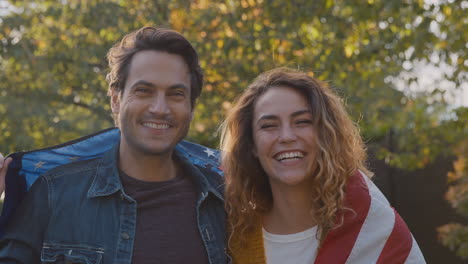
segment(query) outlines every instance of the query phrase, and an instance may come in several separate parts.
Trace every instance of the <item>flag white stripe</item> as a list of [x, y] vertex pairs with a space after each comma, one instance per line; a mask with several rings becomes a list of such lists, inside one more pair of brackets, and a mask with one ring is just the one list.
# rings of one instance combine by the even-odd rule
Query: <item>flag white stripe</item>
[[372, 197], [380, 201], [385, 204], [385, 205], [390, 206], [390, 204], [386, 198], [383, 194], [373, 182], [366, 176], [361, 171], [361, 173], [366, 181], [371, 197]]
[[405, 264], [425, 264], [426, 262], [418, 245], [414, 237], [412, 237], [413, 239], [412, 247], [407, 259], [406, 258]]
[[[414, 237], [411, 234], [412, 238], [412, 247], [408, 256], [405, 262], [405, 264], [425, 264], [426, 262], [418, 245]], [[369, 187], [371, 194], [371, 196], [377, 199], [388, 206], [390, 206], [390, 204], [386, 198], [383, 194], [368, 177], [364, 177], [366, 180], [366, 182]], [[364, 175], [362, 172], [361, 173]]]
[[371, 204], [366, 218], [349, 257], [346, 263], [349, 264], [376, 263], [388, 238], [392, 232], [395, 221], [394, 211], [389, 207], [388, 202], [378, 188], [364, 175], [367, 184], [371, 198]]

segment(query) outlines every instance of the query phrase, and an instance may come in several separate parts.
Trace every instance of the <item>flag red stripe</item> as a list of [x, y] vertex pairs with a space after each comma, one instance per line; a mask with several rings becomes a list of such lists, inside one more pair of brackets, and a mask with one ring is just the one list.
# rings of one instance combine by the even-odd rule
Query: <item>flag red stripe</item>
[[377, 262], [377, 264], [393, 263], [397, 264], [405, 262], [411, 250], [413, 241], [410, 231], [405, 223], [394, 209], [395, 223], [392, 232], [387, 240], [385, 245]]
[[340, 263], [345, 263], [349, 256], [353, 248], [362, 226], [367, 216], [371, 203], [371, 199], [367, 185], [363, 177], [359, 171], [354, 176], [350, 177], [346, 186], [345, 207], [353, 210], [346, 210], [340, 215], [344, 215], [344, 220], [342, 225], [335, 229], [332, 229], [328, 234], [316, 257], [315, 264]]

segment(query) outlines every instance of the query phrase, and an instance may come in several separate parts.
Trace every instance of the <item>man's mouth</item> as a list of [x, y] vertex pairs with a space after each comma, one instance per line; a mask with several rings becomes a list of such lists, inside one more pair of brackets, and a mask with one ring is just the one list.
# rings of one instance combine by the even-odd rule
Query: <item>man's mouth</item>
[[276, 160], [281, 162], [282, 161], [295, 160], [300, 159], [304, 157], [304, 153], [299, 151], [293, 151], [289, 152], [282, 152], [278, 154], [274, 157]]
[[143, 122], [142, 125], [146, 127], [157, 129], [167, 129], [169, 128], [169, 124], [165, 123], [157, 123], [147, 122]]

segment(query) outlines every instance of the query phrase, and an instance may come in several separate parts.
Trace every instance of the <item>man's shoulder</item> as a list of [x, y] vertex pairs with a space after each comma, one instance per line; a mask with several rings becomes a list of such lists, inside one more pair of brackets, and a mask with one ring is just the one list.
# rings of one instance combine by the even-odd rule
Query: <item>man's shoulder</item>
[[222, 195], [223, 191], [224, 181], [223, 173], [220, 167], [220, 157], [221, 151], [214, 149], [208, 147], [184, 140], [175, 147], [178, 151], [179, 155], [181, 155], [192, 165], [198, 168], [198, 171], [204, 176], [202, 176], [212, 188]]
[[220, 159], [221, 151], [214, 149], [195, 143], [186, 140], [182, 140], [176, 147], [180, 154], [188, 160], [192, 164], [199, 167], [208, 169], [218, 174], [222, 175], [222, 172], [220, 168]]

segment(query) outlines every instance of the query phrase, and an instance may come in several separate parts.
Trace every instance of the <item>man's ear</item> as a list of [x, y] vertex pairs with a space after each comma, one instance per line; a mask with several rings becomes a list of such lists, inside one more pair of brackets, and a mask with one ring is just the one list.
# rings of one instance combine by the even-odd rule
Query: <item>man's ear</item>
[[194, 117], [194, 113], [193, 108], [190, 115], [190, 123], [192, 121]]
[[118, 115], [120, 110], [120, 92], [114, 90], [112, 91], [111, 92], [111, 106], [112, 112], [114, 115]]

